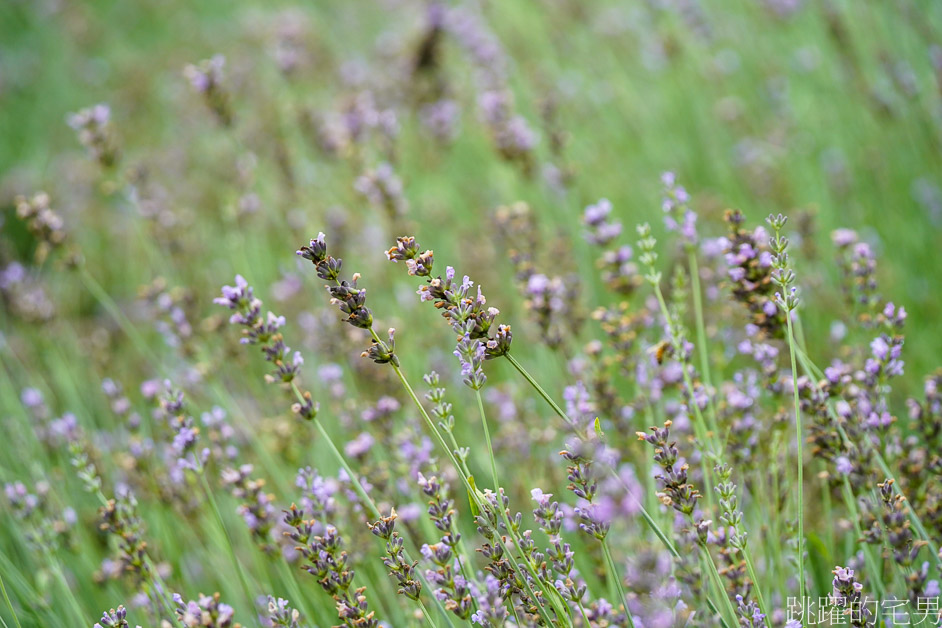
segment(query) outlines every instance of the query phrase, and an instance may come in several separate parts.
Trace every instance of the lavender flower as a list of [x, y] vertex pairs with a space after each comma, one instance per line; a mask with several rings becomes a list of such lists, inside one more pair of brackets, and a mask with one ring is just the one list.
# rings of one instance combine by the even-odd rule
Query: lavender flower
[[441, 309], [443, 316], [462, 339], [466, 336], [471, 340], [486, 339], [484, 343], [484, 358], [491, 359], [502, 356], [509, 352], [512, 339], [510, 325], [498, 325], [495, 333], [490, 336], [490, 330], [499, 312], [495, 307], [486, 307], [486, 300], [479, 285], [475, 296], [472, 291], [473, 283], [466, 275], [460, 285], [454, 281], [455, 271], [452, 267], [447, 267], [445, 277], [431, 277], [433, 258], [431, 251], [419, 255], [420, 248], [412, 236], [404, 236], [397, 239], [397, 244], [386, 253], [389, 260], [395, 262], [405, 260], [408, 266], [411, 261], [410, 274], [426, 277], [427, 285], [420, 286], [418, 293], [422, 301], [433, 301], [436, 308]]
[[[655, 447], [654, 461], [664, 472], [655, 478], [661, 483], [662, 491], [657, 494], [662, 503], [683, 514], [693, 523], [693, 514], [702, 495], [688, 480], [687, 472], [689, 467], [686, 463], [679, 464], [679, 452], [674, 441], [670, 440], [671, 421], [666, 421], [663, 428], [651, 427], [651, 434], [643, 432], [637, 432], [638, 439], [647, 442]], [[704, 543], [706, 529], [701, 530], [701, 526], [697, 523], [697, 529], [700, 540]]]
[[622, 224], [618, 221], [609, 221], [609, 215], [612, 210], [612, 204], [608, 199], [602, 198], [594, 205], [587, 206], [583, 215], [583, 221], [587, 228], [586, 238], [590, 243], [601, 246], [606, 246], [622, 233]]
[[373, 612], [369, 610], [364, 588], [352, 589], [355, 572], [347, 566], [348, 554], [342, 549], [343, 540], [337, 529], [331, 525], [327, 525], [322, 535], [314, 535], [312, 522], [305, 520], [303, 511], [292, 505], [290, 509], [285, 511], [284, 522], [295, 530], [287, 535], [298, 544], [297, 549], [308, 563], [304, 568], [317, 579], [322, 588], [336, 601], [339, 619], [347, 625], [361, 626], [365, 628], [376, 628], [379, 624]]
[[[25, 222], [28, 230], [37, 242], [34, 258], [37, 264], [42, 264], [51, 252], [62, 247], [65, 243], [67, 234], [64, 228], [64, 222], [59, 213], [52, 209], [49, 195], [44, 192], [38, 192], [30, 198], [19, 196], [15, 197], [16, 212], [18, 217]], [[78, 254], [74, 254], [66, 261], [71, 265], [77, 264], [79, 260]], [[11, 278], [6, 278], [3, 283], [9, 282]]]
[[230, 323], [243, 326], [241, 344], [259, 345], [267, 360], [274, 365], [275, 369], [266, 375], [266, 381], [273, 383], [277, 381], [291, 385], [298, 401], [292, 405], [293, 412], [306, 419], [312, 419], [316, 416], [319, 405], [313, 402], [310, 392], [300, 392], [295, 386], [294, 382], [304, 362], [300, 352], [291, 353], [291, 349], [285, 344], [283, 336], [279, 331], [285, 324], [285, 318], [269, 311], [264, 319], [261, 314], [262, 302], [254, 296], [254, 290], [241, 275], [236, 275], [234, 286], [222, 286], [222, 296], [214, 299], [214, 303], [235, 311], [229, 318]]
[[843, 609], [841, 613], [846, 615], [850, 625], [860, 628], [864, 628], [873, 624], [873, 613], [868, 607], [862, 594], [863, 585], [855, 579], [855, 574], [853, 569], [837, 566], [832, 572], [834, 576], [832, 583], [832, 591], [829, 596], [830, 605]]
[[402, 537], [394, 530], [397, 514], [393, 507], [389, 516], [380, 518], [377, 522], [369, 524], [370, 529], [373, 534], [387, 541], [386, 548], [386, 556], [382, 559], [388, 569], [391, 576], [395, 577], [399, 584], [398, 593], [412, 600], [418, 600], [423, 585], [416, 577], [415, 568], [419, 561], [409, 562], [405, 557]]
[[480, 590], [476, 585], [472, 585], [472, 591], [477, 601], [478, 609], [470, 618], [472, 623], [489, 628], [499, 628], [507, 625], [508, 611], [505, 605], [501, 586], [499, 580], [489, 573], [485, 578], [484, 589]]
[[468, 334], [459, 340], [454, 354], [459, 360], [464, 383], [473, 390], [480, 390], [484, 385], [487, 379], [483, 371], [483, 363], [486, 358], [486, 352], [485, 345], [479, 340], [471, 340]]
[[220, 601], [220, 593], [215, 593], [212, 597], [200, 594], [196, 601], [184, 601], [181, 595], [174, 593], [173, 600], [176, 605], [176, 614], [179, 621], [188, 628], [204, 627], [209, 628], [238, 628], [239, 625], [233, 622], [234, 611], [232, 607]]
[[408, 202], [405, 197], [402, 183], [389, 163], [381, 163], [374, 169], [367, 171], [357, 179], [354, 186], [355, 190], [376, 207], [385, 210], [389, 216], [394, 218], [404, 215], [408, 208]]
[[104, 612], [99, 622], [95, 623], [93, 628], [129, 628], [129, 624], [126, 618], [127, 613], [124, 606], [118, 606], [118, 608]]
[[237, 468], [227, 468], [222, 471], [221, 476], [223, 485], [229, 488], [232, 495], [243, 502], [237, 508], [253, 538], [265, 552], [273, 552], [275, 548], [271, 542], [271, 532], [276, 523], [276, 512], [272, 503], [273, 496], [264, 492], [265, 483], [264, 479], [252, 479], [253, 466], [249, 464], [244, 464]]
[[662, 202], [662, 209], [665, 214], [665, 225], [669, 231], [677, 231], [682, 237], [686, 247], [695, 247], [698, 240], [696, 229], [696, 213], [691, 210], [689, 206], [690, 197], [684, 187], [677, 184], [675, 174], [671, 172], [664, 172], [660, 178], [664, 186], [664, 196]]
[[290, 607], [288, 600], [281, 598], [275, 598], [269, 594], [267, 602], [267, 618], [272, 627], [295, 628], [301, 628], [300, 617], [300, 612], [296, 609]]
[[117, 163], [118, 151], [114, 130], [111, 121], [111, 110], [107, 104], [101, 103], [68, 115], [67, 123], [76, 133], [80, 143], [86, 148], [90, 156], [106, 168], [111, 168]]
[[207, 105], [222, 125], [229, 127], [233, 121], [233, 114], [231, 108], [229, 95], [223, 84], [223, 69], [225, 65], [225, 57], [218, 54], [209, 59], [203, 60], [196, 64], [188, 64], [184, 69], [183, 73], [195, 91], [202, 95]]

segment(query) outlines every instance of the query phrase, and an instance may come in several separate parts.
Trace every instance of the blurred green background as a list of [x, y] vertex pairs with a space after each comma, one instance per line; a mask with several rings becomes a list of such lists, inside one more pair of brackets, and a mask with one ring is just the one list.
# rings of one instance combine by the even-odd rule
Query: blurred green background
[[[515, 199], [529, 200], [547, 219], [543, 224], [579, 239], [579, 211], [599, 197], [609, 197], [626, 225], [648, 219], [658, 228], [659, 173], [672, 168], [693, 195], [705, 233], [723, 234], [718, 219], [726, 207], [741, 208], [753, 222], [778, 211], [809, 217], [815, 248], [803, 249], [816, 271], [831, 261], [827, 234], [837, 226], [855, 228], [880, 254], [881, 293], [909, 308], [920, 341], [907, 348], [908, 360], [921, 372], [931, 367], [940, 344], [932, 330], [942, 311], [935, 289], [942, 266], [942, 194], [940, 74], [940, 4], [910, 0], [875, 2], [773, 0], [588, 3], [549, 0], [542, 2], [485, 3], [486, 17], [511, 57], [510, 78], [520, 110], [542, 134], [539, 151], [548, 151], [548, 128], [540, 129], [541, 109], [550, 98], [556, 109], [556, 126], [570, 137], [564, 156], [576, 175], [566, 195], [552, 194], [539, 179], [530, 182], [497, 160], [481, 158], [491, 150], [467, 98], [459, 140], [447, 152], [433, 152], [413, 132], [415, 123], [404, 118], [400, 169], [412, 207], [410, 217], [434, 234], [436, 249], [454, 244], [439, 228]], [[262, 145], [265, 134], [280, 133], [299, 175], [291, 196], [260, 174], [257, 189], [264, 205], [283, 216], [296, 207], [308, 213], [307, 230], [319, 228], [316, 210], [345, 201], [323, 184], [332, 171], [303, 147], [290, 120], [292, 108], [326, 106], [345, 64], [381, 65], [392, 54], [417, 45], [424, 19], [422, 4], [390, 2], [236, 3], [211, 1], [196, 4], [169, 2], [5, 2], [0, 23], [0, 172], [4, 199], [63, 181], [81, 152], [64, 120], [67, 113], [96, 102], [110, 103], [127, 165], [145, 163], [158, 173], [186, 146], [188, 176], [177, 180], [181, 205], [192, 203], [199, 218], [194, 227], [210, 231], [221, 193], [208, 191], [208, 177], [232, 175], [221, 156], [233, 152], [181, 78], [182, 66], [218, 52], [226, 54], [242, 133], [261, 159], [260, 170], [276, 167]], [[286, 81], [276, 72], [272, 51], [283, 23], [298, 23], [312, 58], [301, 74]], [[119, 259], [132, 253], [110, 237], [81, 228], [75, 238]], [[124, 226], [87, 207], [74, 210], [83, 223], [121, 236]], [[462, 73], [460, 55], [448, 49], [446, 61]], [[123, 266], [129, 282], [148, 279]], [[81, 202], [58, 198], [59, 207]]]

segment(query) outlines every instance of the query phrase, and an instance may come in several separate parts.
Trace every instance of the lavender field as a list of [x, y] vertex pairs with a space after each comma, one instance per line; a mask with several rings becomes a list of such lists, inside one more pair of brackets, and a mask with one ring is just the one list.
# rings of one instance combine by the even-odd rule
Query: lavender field
[[819, 626], [942, 626], [942, 4], [920, 0], [369, 0], [292, 2], [6, 0], [0, 9], [0, 626], [7, 628], [459, 627], [796, 628]]

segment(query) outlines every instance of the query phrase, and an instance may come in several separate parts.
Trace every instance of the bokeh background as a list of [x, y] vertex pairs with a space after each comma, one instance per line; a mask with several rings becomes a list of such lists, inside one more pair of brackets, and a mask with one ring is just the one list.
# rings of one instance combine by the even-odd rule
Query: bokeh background
[[[785, 0], [714, 2], [652, 0], [620, 3], [534, 2], [486, 3], [486, 17], [509, 57], [508, 76], [520, 111], [540, 135], [538, 172], [529, 179], [494, 158], [467, 85], [458, 81], [469, 72], [454, 44], [444, 43], [441, 62], [454, 72], [456, 96], [463, 106], [459, 135], [449, 150], [435, 151], [404, 115], [398, 157], [412, 220], [434, 236], [436, 249], [454, 246], [464, 254], [481, 244], [453, 237], [479, 225], [492, 207], [515, 200], [530, 201], [544, 218], [544, 227], [578, 240], [581, 208], [607, 196], [626, 223], [657, 219], [660, 171], [675, 170], [694, 196], [703, 223], [715, 222], [726, 207], [740, 208], [753, 219], [784, 210], [807, 222], [811, 242], [801, 258], [816, 265], [829, 263], [828, 234], [837, 227], [857, 228], [882, 256], [880, 271], [886, 295], [910, 308], [916, 324], [931, 328], [942, 312], [935, 291], [942, 262], [936, 251], [942, 243], [940, 7], [936, 3], [902, 0], [889, 3]], [[376, 85], [406, 80], [397, 69], [421, 43], [425, 15], [421, 2], [230, 3], [210, 1], [196, 4], [167, 2], [7, 2], [2, 9], [0, 69], [0, 194], [9, 214], [13, 194], [68, 184], [87, 173], [82, 150], [64, 119], [67, 113], [97, 102], [110, 103], [126, 166], [146, 169], [169, 183], [167, 204], [206, 252], [218, 249], [212, 233], [232, 200], [215, 181], [236, 179], [237, 152], [254, 151], [260, 162], [251, 187], [264, 209], [258, 221], [267, 242], [251, 246], [263, 267], [252, 264], [261, 278], [292, 262], [268, 247], [279, 241], [286, 245], [320, 226], [325, 208], [347, 204], [345, 185], [330, 185], [338, 173], [320, 160], [296, 122], [301, 110], [334, 107], [370, 82], [375, 91], [405, 89], [406, 85]], [[132, 260], [140, 253], [125, 215], [71, 189], [55, 200], [91, 258], [121, 295], [152, 278]], [[216, 126], [181, 76], [185, 63], [224, 53], [242, 147]], [[557, 166], [573, 170], [572, 185], [560, 195], [542, 177], [555, 132], [566, 135], [564, 157]], [[215, 255], [186, 264], [189, 286], [206, 290], [232, 272]], [[924, 371], [940, 345], [929, 332], [909, 354]], [[279, 71], [278, 58], [298, 54], [297, 68], [288, 78]], [[291, 162], [292, 189], [279, 176], [278, 150]], [[293, 230], [275, 230], [276, 216], [293, 219]]]

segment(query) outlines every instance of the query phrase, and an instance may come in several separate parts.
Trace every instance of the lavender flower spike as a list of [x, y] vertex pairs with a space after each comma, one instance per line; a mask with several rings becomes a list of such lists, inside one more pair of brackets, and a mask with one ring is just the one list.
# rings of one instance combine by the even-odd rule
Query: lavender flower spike
[[480, 390], [484, 385], [487, 379], [483, 371], [482, 365], [486, 357], [486, 347], [478, 340], [472, 340], [468, 334], [459, 340], [456, 350], [452, 353], [459, 359], [464, 383], [474, 390]]
[[126, 610], [124, 606], [118, 606], [117, 610], [111, 609], [103, 614], [99, 622], [95, 623], [93, 628], [129, 628], [129, 624], [126, 618]]

